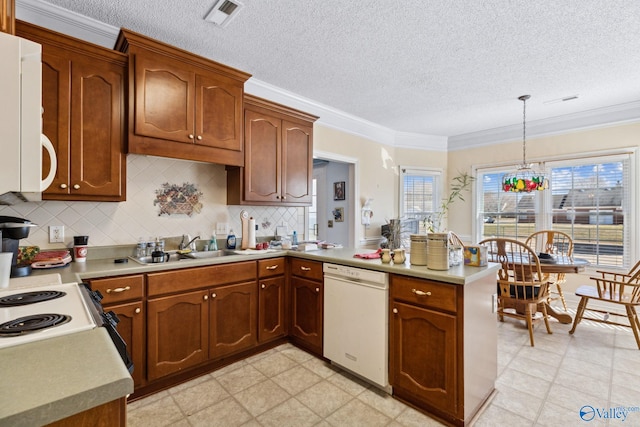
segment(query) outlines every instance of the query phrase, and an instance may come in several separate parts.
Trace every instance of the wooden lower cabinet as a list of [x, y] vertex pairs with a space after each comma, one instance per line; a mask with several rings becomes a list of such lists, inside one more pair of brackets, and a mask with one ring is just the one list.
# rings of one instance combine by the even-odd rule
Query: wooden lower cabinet
[[88, 426], [97, 427], [122, 427], [126, 426], [126, 397], [112, 401], [78, 413], [63, 419], [46, 425], [46, 427], [84, 427]]
[[259, 294], [258, 303], [258, 343], [264, 343], [279, 338], [283, 337], [288, 333], [286, 310], [287, 301], [286, 282], [286, 257], [258, 260], [258, 290]]
[[452, 284], [394, 274], [390, 275], [389, 334], [389, 379], [394, 396], [411, 404], [438, 418], [449, 425], [461, 426], [468, 425], [494, 391], [497, 374], [497, 343], [496, 316], [491, 307], [492, 296], [495, 292], [495, 274], [489, 273], [463, 285]]
[[116, 328], [126, 344], [134, 366], [132, 374], [135, 387], [141, 387], [146, 381], [146, 363], [145, 324], [144, 279], [144, 275], [139, 275], [122, 276], [106, 278], [90, 279], [89, 283], [92, 290], [100, 292], [103, 297], [101, 302], [105, 312], [112, 311], [117, 315], [119, 322]]
[[257, 317], [258, 311], [257, 304], [258, 294], [256, 281], [216, 287], [210, 290], [210, 311], [209, 334], [210, 339], [209, 358], [216, 359], [254, 347], [257, 343]]
[[390, 380], [395, 390], [403, 390], [420, 400], [452, 413], [456, 413], [458, 404], [457, 391], [457, 360], [456, 317], [453, 315], [394, 301], [392, 305], [393, 314], [391, 328], [391, 365]]
[[115, 305], [104, 305], [104, 311], [112, 311], [117, 315], [119, 322], [116, 329], [127, 345], [127, 349], [132, 359], [134, 366], [132, 377], [134, 381], [134, 387], [139, 387], [145, 383], [145, 369], [146, 365], [145, 360], [144, 327], [145, 326], [143, 304], [142, 300]]
[[209, 348], [209, 294], [207, 289], [157, 298], [149, 299], [147, 303], [147, 370], [148, 380], [152, 381], [162, 377], [205, 362], [208, 358]]
[[259, 304], [258, 313], [259, 317], [258, 326], [258, 341], [261, 343], [284, 336], [286, 334], [285, 307], [285, 276], [265, 279], [259, 279]]
[[322, 357], [323, 349], [323, 296], [324, 288], [322, 280], [322, 263], [298, 259], [291, 259], [290, 267], [291, 303], [291, 319], [290, 336], [294, 342]]

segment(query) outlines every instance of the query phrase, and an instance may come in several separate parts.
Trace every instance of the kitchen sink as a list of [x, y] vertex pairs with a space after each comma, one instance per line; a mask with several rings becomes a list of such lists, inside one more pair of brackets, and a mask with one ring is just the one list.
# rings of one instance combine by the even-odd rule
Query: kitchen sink
[[204, 259], [213, 258], [235, 254], [231, 251], [221, 250], [216, 250], [214, 251], [190, 252], [183, 255], [185, 258], [198, 259]]
[[[129, 258], [134, 261], [140, 264], [146, 265], [147, 264], [154, 264], [151, 256], [147, 256], [137, 257], [130, 256]], [[184, 254], [180, 254], [176, 252], [169, 252], [169, 260], [165, 262], [171, 262], [178, 261], [182, 259], [187, 259]]]

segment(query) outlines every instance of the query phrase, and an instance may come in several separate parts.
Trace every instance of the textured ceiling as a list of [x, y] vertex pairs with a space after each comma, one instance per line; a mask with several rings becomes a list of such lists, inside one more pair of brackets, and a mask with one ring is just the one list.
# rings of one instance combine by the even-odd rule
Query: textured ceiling
[[[259, 80], [396, 131], [432, 135], [453, 136], [518, 124], [522, 119], [522, 103], [516, 99], [523, 94], [533, 95], [527, 106], [527, 120], [543, 119], [640, 101], [640, 0], [539, 0], [534, 2], [523, 0], [322, 0], [240, 0], [245, 6], [225, 29], [203, 21], [216, 0], [48, 0], [47, 2], [117, 27], [125, 27], [250, 73]], [[566, 102], [548, 102], [577, 94], [579, 99]]]

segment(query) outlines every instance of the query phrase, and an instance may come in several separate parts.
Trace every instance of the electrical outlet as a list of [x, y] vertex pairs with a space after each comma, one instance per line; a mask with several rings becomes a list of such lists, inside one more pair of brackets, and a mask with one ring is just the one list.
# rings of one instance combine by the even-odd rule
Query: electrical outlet
[[217, 223], [216, 226], [216, 234], [219, 235], [227, 235], [229, 232], [229, 224], [227, 223]]
[[64, 226], [49, 226], [49, 243], [64, 243]]

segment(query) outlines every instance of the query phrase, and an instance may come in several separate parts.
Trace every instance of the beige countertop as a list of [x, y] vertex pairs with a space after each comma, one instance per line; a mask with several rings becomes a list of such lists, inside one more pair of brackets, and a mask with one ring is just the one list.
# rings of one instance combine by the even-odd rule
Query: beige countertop
[[411, 265], [409, 253], [404, 264], [383, 264], [380, 259], [362, 259], [353, 257], [357, 253], [369, 253], [375, 251], [350, 248], [333, 248], [302, 252], [294, 250], [271, 251], [267, 252], [253, 251], [243, 254], [238, 254], [206, 259], [186, 259], [164, 263], [143, 265], [131, 260], [126, 263], [114, 263], [115, 258], [124, 258], [116, 255], [112, 258], [96, 259], [90, 259], [83, 263], [72, 262], [68, 266], [54, 269], [33, 271], [35, 275], [57, 273], [61, 274], [63, 282], [79, 282], [83, 280], [101, 277], [147, 273], [152, 272], [251, 260], [264, 259], [283, 256], [289, 256], [374, 270], [461, 285], [472, 282], [488, 274], [495, 274], [498, 265], [490, 263], [487, 267], [455, 266], [443, 271], [430, 269], [425, 266]]
[[105, 328], [96, 328], [91, 330], [7, 348], [0, 350], [0, 378], [3, 385], [0, 389], [0, 426], [36, 426], [50, 423], [94, 407], [120, 398], [133, 392], [133, 381]]
[[[0, 387], [0, 425], [27, 426], [46, 424], [121, 397], [133, 392], [133, 382], [104, 327], [0, 350], [0, 377], [5, 387]], [[77, 282], [93, 278], [147, 273], [151, 272], [288, 256], [357, 267], [460, 285], [470, 283], [496, 271], [497, 263], [484, 267], [456, 266], [444, 271], [431, 270], [424, 266], [411, 265], [409, 254], [404, 264], [383, 264], [380, 259], [362, 259], [353, 257], [357, 253], [368, 253], [374, 250], [358, 250], [351, 248], [335, 248], [303, 252], [293, 250], [261, 252], [256, 251], [207, 259], [187, 259], [158, 264], [143, 265], [131, 260], [126, 263], [115, 263], [114, 259], [125, 257], [115, 252], [112, 258], [90, 259], [83, 263], [73, 262], [67, 266], [53, 269], [33, 270], [33, 276], [56, 273], [60, 274], [63, 282]]]

